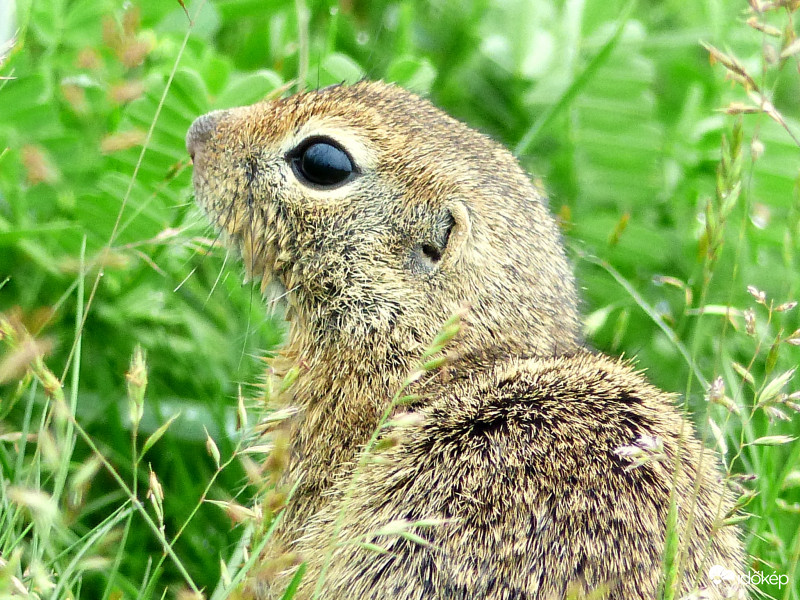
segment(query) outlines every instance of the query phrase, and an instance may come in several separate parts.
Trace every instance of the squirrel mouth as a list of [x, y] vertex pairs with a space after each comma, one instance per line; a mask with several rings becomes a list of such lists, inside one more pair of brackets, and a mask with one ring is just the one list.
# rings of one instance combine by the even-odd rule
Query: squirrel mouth
[[244, 283], [259, 281], [261, 294], [265, 295], [270, 284], [277, 281], [288, 289], [292, 288], [293, 273], [296, 265], [293, 238], [285, 216], [278, 202], [271, 198], [254, 198], [248, 181], [241, 181], [231, 189], [219, 189], [209, 184], [209, 179], [204, 172], [201, 164], [196, 164], [193, 178], [196, 205], [204, 212], [216, 231], [223, 246], [241, 257], [244, 269]]
[[253, 236], [249, 234], [237, 236], [237, 243], [244, 266], [245, 274], [244, 283], [260, 280], [260, 291], [263, 296], [268, 286], [275, 281], [279, 281], [275, 267], [275, 259], [267, 260], [270, 255], [274, 256], [275, 252], [267, 252], [267, 247], [263, 241], [254, 240]]
[[[290, 253], [281, 250], [277, 233], [277, 220], [273, 211], [265, 211], [237, 210], [233, 205], [222, 211], [207, 208], [203, 202], [198, 202], [208, 215], [220, 233], [224, 245], [239, 253], [244, 267], [244, 284], [260, 280], [260, 293], [272, 297], [272, 291], [267, 295], [268, 288], [277, 282], [282, 289], [288, 287], [287, 282], [283, 280], [291, 271]], [[261, 214], [264, 212], [273, 214]]]
[[266, 266], [260, 256], [256, 248], [252, 237], [246, 235], [244, 236], [237, 236], [236, 243], [244, 266], [246, 281], [250, 281], [257, 278], [266, 279], [265, 274]]
[[239, 253], [242, 259], [245, 273], [244, 283], [259, 280], [262, 295], [275, 279], [290, 289], [290, 282], [283, 279], [291, 279], [294, 253], [287, 250], [293, 246], [290, 233], [291, 229], [286, 226], [286, 219], [274, 198], [254, 197], [252, 168], [250, 162], [244, 165], [221, 167], [218, 159], [222, 142], [216, 141], [217, 124], [228, 114], [224, 111], [216, 111], [197, 118], [190, 128], [186, 139], [187, 147], [193, 163], [192, 181], [195, 193], [195, 201], [214, 226], [222, 243], [230, 249]]

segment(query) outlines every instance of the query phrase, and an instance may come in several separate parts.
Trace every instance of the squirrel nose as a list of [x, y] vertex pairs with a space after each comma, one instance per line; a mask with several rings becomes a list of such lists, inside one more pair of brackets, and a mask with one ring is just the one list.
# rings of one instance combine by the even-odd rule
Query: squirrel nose
[[218, 110], [201, 116], [194, 120], [187, 133], [186, 138], [186, 148], [192, 160], [194, 160], [197, 153], [202, 151], [204, 145], [212, 136], [215, 131], [221, 116], [222, 116], [228, 111]]

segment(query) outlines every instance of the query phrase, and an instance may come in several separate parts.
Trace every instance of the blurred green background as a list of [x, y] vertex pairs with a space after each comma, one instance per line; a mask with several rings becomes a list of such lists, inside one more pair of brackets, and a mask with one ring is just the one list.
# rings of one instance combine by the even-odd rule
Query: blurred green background
[[[14, 12], [7, 0], [2, 11], [0, 49], [0, 221], [0, 308], [52, 348], [45, 361], [77, 402], [77, 420], [126, 482], [133, 477], [125, 372], [137, 343], [147, 352], [149, 380], [140, 435], [142, 440], [174, 415], [181, 414], [145, 458], [162, 483], [167, 538], [194, 512], [217, 467], [205, 449], [206, 429], [227, 458], [242, 438], [235, 428], [238, 390], [258, 409], [260, 356], [279, 345], [284, 327], [253, 286], [242, 284], [242, 267], [214, 243], [217, 238], [191, 200], [191, 169], [182, 140], [192, 119], [212, 109], [251, 103], [286, 84], [310, 88], [367, 77], [391, 80], [427, 96], [446, 111], [507, 145], [550, 192], [552, 211], [559, 216], [582, 287], [589, 343], [605, 352], [634, 356], [656, 384], [685, 395], [708, 444], [724, 450], [739, 493], [752, 494], [744, 525], [753, 569], [791, 575], [791, 586], [761, 586], [775, 598], [800, 598], [796, 572], [800, 550], [800, 441], [775, 444], [763, 436], [797, 435], [799, 418], [785, 396], [777, 408], [788, 420], [758, 405], [766, 384], [800, 363], [800, 351], [790, 336], [800, 326], [799, 309], [777, 312], [757, 304], [747, 285], [763, 290], [774, 306], [800, 297], [800, 195], [798, 185], [800, 123], [798, 54], [779, 57], [794, 39], [797, 3], [757, 16], [745, 0], [649, 0], [433, 1], [428, 2], [220, 0], [204, 2], [81, 0], [20, 0]], [[53, 481], [37, 442], [21, 448], [13, 432], [35, 431], [47, 411], [44, 396], [31, 381], [8, 376], [0, 390], [0, 461], [3, 471], [0, 553], [5, 560], [20, 548], [22, 563], [37, 555], [75, 597], [159, 597], [167, 586], [173, 595], [184, 580], [170, 560], [154, 569], [162, 549], [143, 525], [87, 541], [124, 498], [118, 484], [102, 469], [79, 501], [60, 500], [61, 521], [46, 553], [35, 528], [9, 498], [10, 486], [52, 491]], [[218, 507], [203, 504], [175, 544], [175, 552], [197, 586], [212, 591], [242, 534]], [[723, 135], [736, 146], [736, 118], [718, 110], [735, 102], [754, 104], [740, 84], [728, 81], [724, 64], [712, 65], [702, 40], [738, 58], [786, 121], [786, 129], [762, 112], [741, 117], [741, 168], [718, 175]], [[236, 461], [213, 482], [208, 497], [250, 503], [254, 490]], [[706, 402], [704, 384], [691, 374], [690, 364], [708, 383], [720, 374], [741, 416]], [[69, 476], [73, 478], [92, 453], [80, 439], [69, 456]], [[741, 192], [732, 205], [721, 208], [718, 192], [726, 176]], [[0, 365], [16, 359], [19, 348], [0, 344]], [[754, 308], [755, 332], [748, 336], [742, 311]], [[143, 468], [137, 470], [143, 499], [148, 480]], [[754, 382], [740, 376], [733, 362], [746, 366]], [[72, 557], [82, 547], [81, 562], [65, 574]], [[721, 244], [714, 260], [708, 260], [708, 243]], [[0, 588], [14, 574], [0, 568]], [[799, 389], [787, 375], [786, 394]]]

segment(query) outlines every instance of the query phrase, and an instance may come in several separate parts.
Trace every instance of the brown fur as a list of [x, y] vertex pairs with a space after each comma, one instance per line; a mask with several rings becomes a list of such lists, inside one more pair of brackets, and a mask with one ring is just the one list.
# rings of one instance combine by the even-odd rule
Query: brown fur
[[[719, 564], [738, 571], [742, 558], [741, 544], [731, 527], [712, 532], [729, 507], [713, 453], [703, 449], [670, 396], [654, 388], [629, 365], [582, 350], [574, 280], [544, 197], [505, 149], [408, 92], [380, 82], [338, 86], [200, 117], [188, 134], [197, 201], [242, 251], [248, 273], [285, 285], [291, 329], [282, 364], [303, 367], [290, 392], [299, 411], [291, 426], [292, 441], [287, 480], [300, 482], [285, 512], [277, 546], [298, 550], [309, 567], [296, 598], [310, 598], [341, 513], [345, 515], [323, 589], [323, 598], [422, 598], [549, 599], [605, 587], [609, 598], [656, 598], [659, 582], [666, 524], [673, 481], [683, 530], [693, 510], [692, 530], [681, 532], [686, 551], [682, 591], [706, 586], [709, 566]], [[442, 373], [417, 386], [421, 398], [410, 410], [415, 417], [401, 428], [402, 442], [366, 464], [345, 503], [354, 463], [392, 397], [446, 319], [466, 305], [465, 323], [454, 344], [457, 355]], [[361, 174], [334, 192], [316, 191], [297, 181], [287, 161], [286, 153], [309, 134], [330, 136], [350, 153]], [[661, 437], [667, 459], [634, 468], [614, 451], [643, 435]], [[448, 522], [421, 532], [432, 545], [372, 534], [391, 521], [443, 518]], [[420, 259], [420, 245], [446, 239], [440, 261], [432, 265]], [[261, 597], [280, 597], [286, 578], [262, 585]], [[352, 541], [377, 543], [389, 551], [383, 555]], [[710, 598], [721, 598], [720, 587], [709, 587]]]

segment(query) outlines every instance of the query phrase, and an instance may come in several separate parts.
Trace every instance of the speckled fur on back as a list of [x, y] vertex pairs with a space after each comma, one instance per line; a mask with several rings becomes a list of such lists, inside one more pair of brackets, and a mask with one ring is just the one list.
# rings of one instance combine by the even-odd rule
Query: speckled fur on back
[[[713, 452], [702, 449], [688, 421], [674, 408], [672, 397], [652, 387], [630, 365], [582, 350], [574, 279], [544, 197], [505, 149], [409, 92], [377, 81], [338, 86], [200, 117], [188, 134], [197, 201], [242, 252], [247, 272], [284, 285], [291, 327], [288, 343], [275, 367], [299, 366], [300, 374], [290, 391], [298, 413], [291, 424], [291, 452], [285, 480], [299, 484], [283, 515], [273, 554], [287, 548], [299, 552], [308, 567], [296, 599], [310, 598], [342, 510], [345, 516], [320, 597], [330, 599], [555, 599], [602, 588], [614, 599], [656, 598], [661, 574], [666, 523], [673, 486], [686, 553], [680, 594], [706, 587], [710, 598], [723, 598], [723, 588], [709, 583], [706, 573], [715, 563], [739, 572], [743, 552], [735, 530], [718, 526], [730, 507]], [[466, 312], [446, 369], [414, 390], [421, 396], [401, 432], [403, 441], [363, 468], [351, 497], [342, 505], [353, 465], [393, 395], [445, 321], [461, 309]], [[299, 180], [288, 159], [305, 140], [330, 140], [347, 152], [358, 172], [343, 184], [326, 189]], [[643, 436], [663, 439], [665, 458], [635, 468], [615, 451]], [[374, 533], [389, 522], [432, 518], [447, 522], [422, 532], [429, 545]], [[254, 585], [259, 598], [279, 598], [288, 580], [285, 574]], [[385, 554], [363, 546], [364, 540], [385, 548]]]

